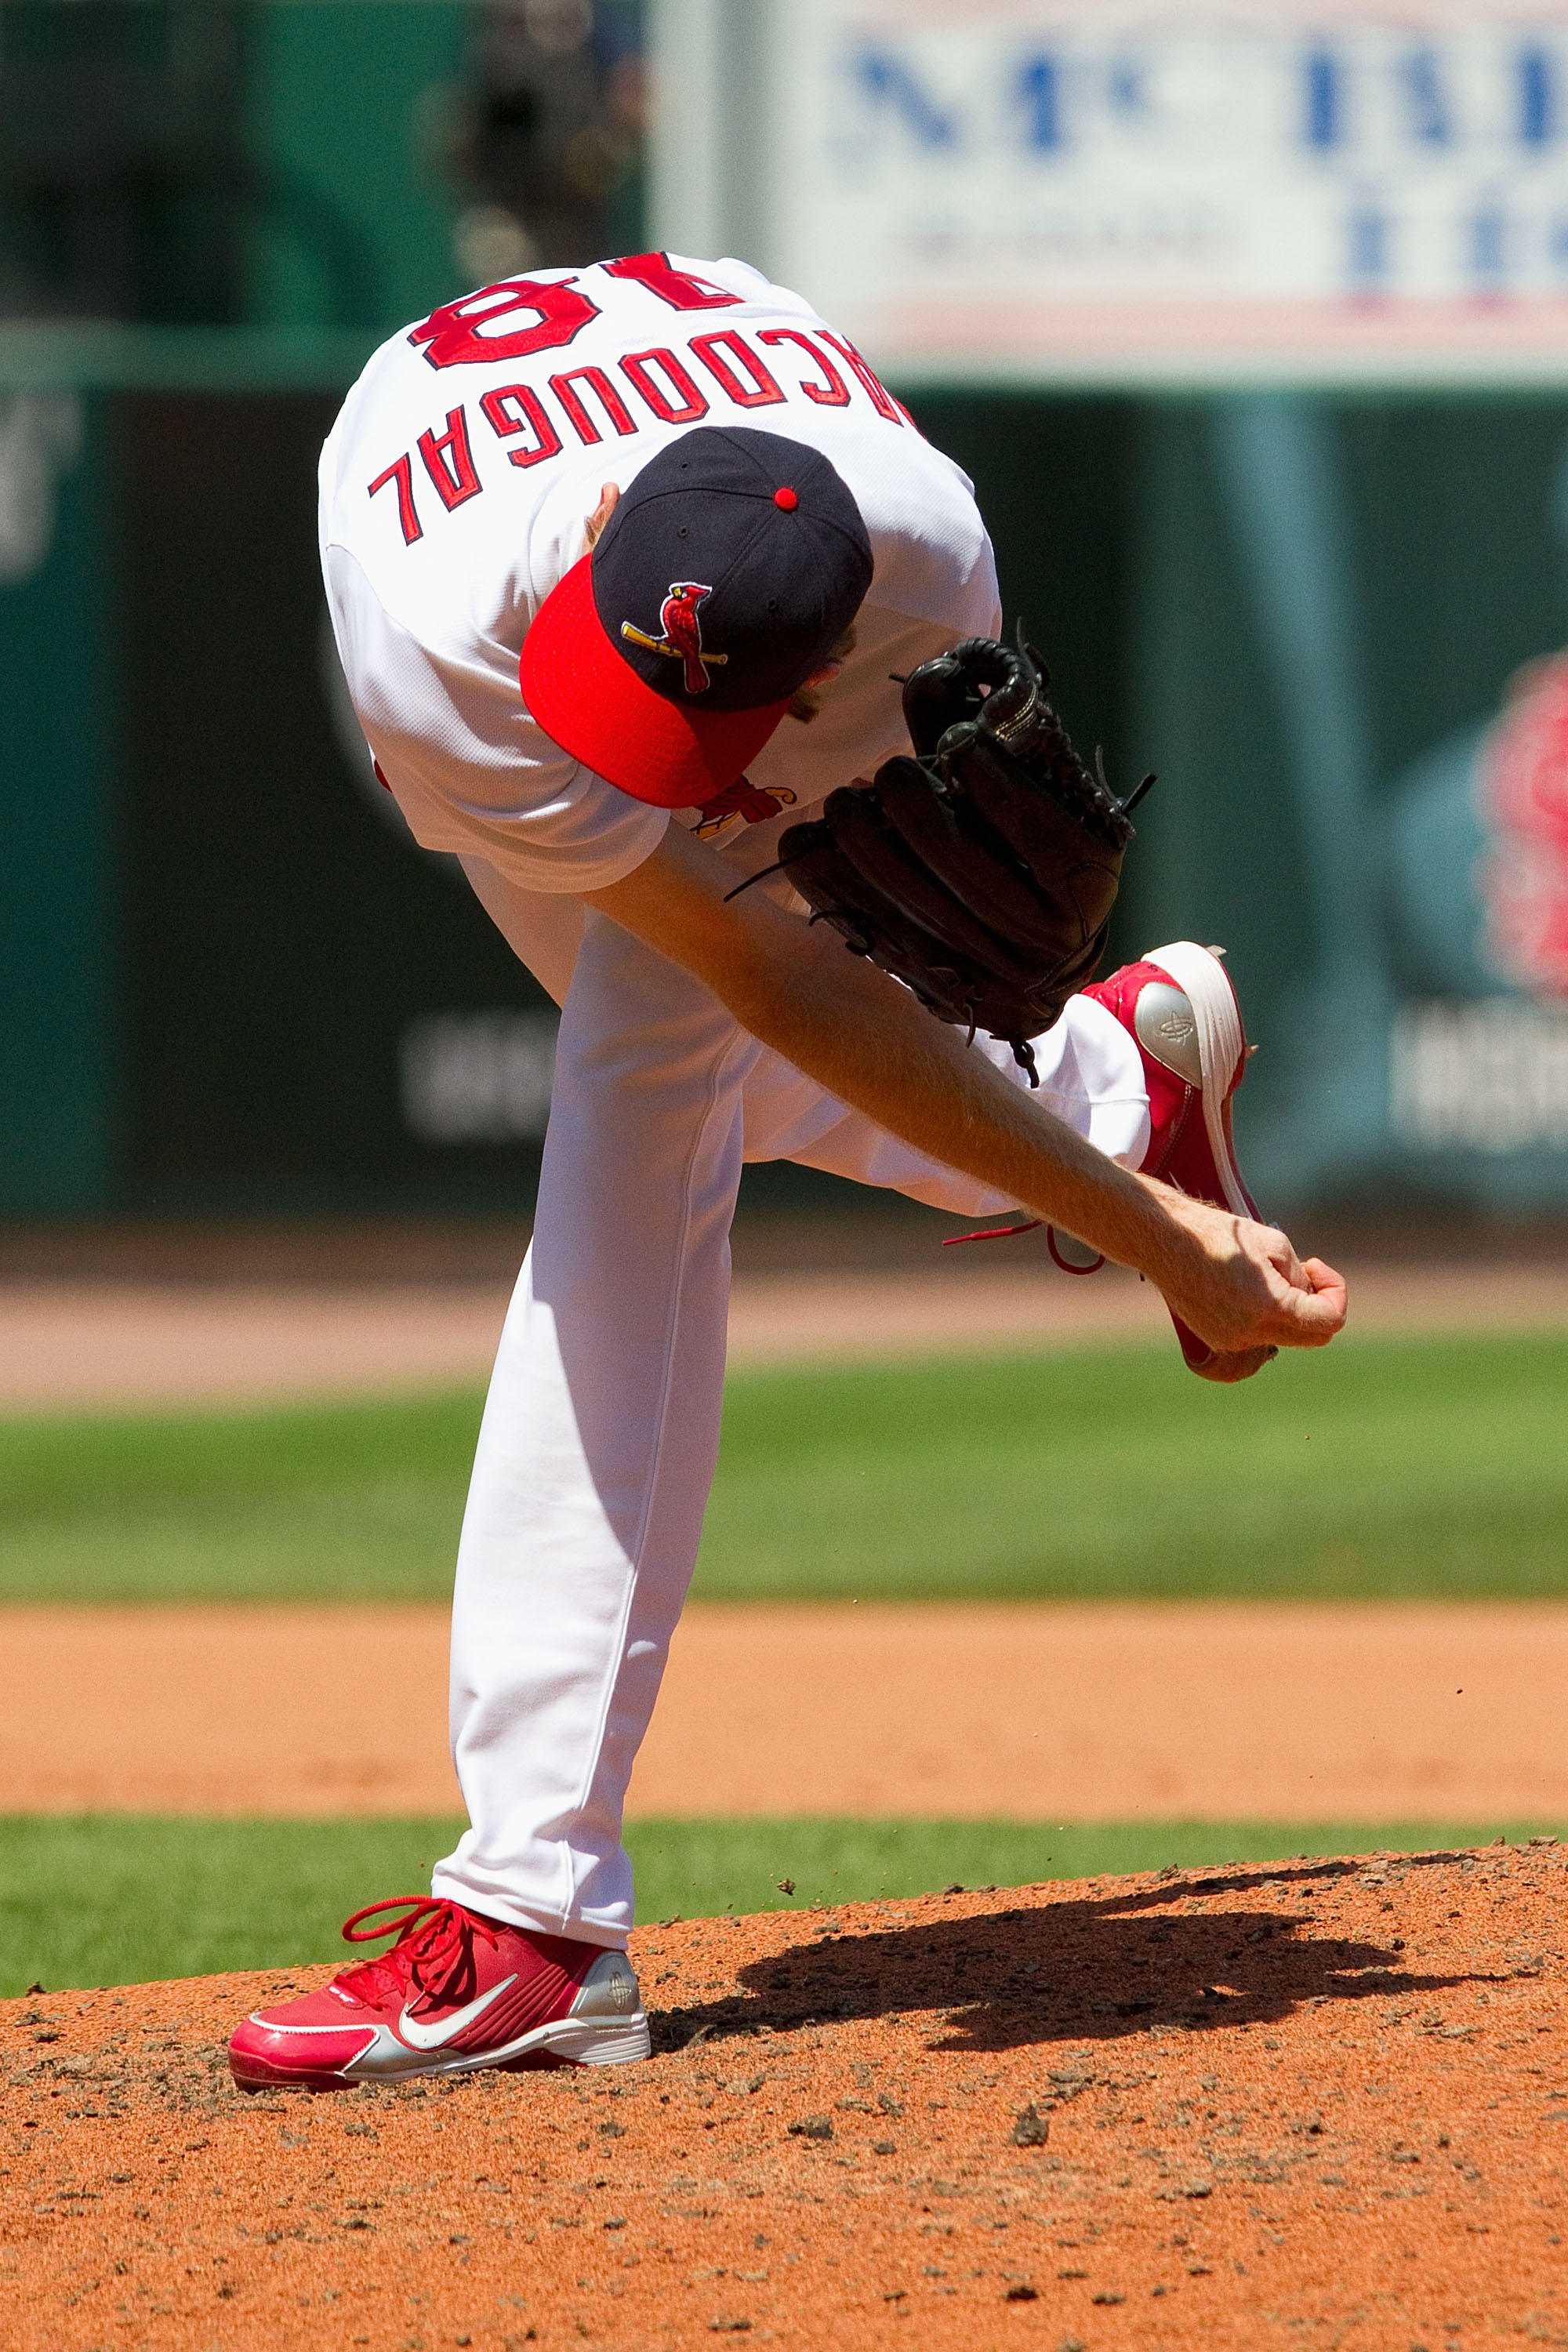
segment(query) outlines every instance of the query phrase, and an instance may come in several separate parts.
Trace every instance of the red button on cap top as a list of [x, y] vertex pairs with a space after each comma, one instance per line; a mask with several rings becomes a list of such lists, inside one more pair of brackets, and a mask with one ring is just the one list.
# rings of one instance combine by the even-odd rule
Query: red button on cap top
[[773, 494], [773, 501], [777, 507], [786, 511], [794, 510], [798, 505], [798, 498], [796, 492], [791, 488], [784, 486], [777, 488]]

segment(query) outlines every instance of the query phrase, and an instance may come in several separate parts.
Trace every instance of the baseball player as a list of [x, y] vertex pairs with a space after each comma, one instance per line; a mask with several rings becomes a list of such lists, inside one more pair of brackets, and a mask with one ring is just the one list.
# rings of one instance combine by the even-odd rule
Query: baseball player
[[321, 555], [339, 652], [377, 772], [424, 845], [457, 854], [489, 916], [563, 1010], [533, 1241], [506, 1322], [484, 1415], [457, 1564], [451, 1669], [451, 1744], [471, 1824], [424, 1896], [373, 1905], [344, 1927], [349, 1941], [397, 1940], [315, 1992], [247, 2018], [230, 2046], [240, 2084], [320, 2087], [482, 2067], [621, 2062], [647, 2054], [649, 2032], [626, 1947], [634, 1910], [621, 1809], [694, 1562], [719, 1441], [731, 1214], [743, 1160], [786, 1157], [973, 1216], [1024, 1211], [1147, 1276], [1164, 1294], [1195, 1370], [1245, 1379], [1282, 1346], [1322, 1345], [1343, 1323], [1343, 1282], [1255, 1217], [1230, 1146], [1229, 1104], [1246, 1054], [1235, 996], [1212, 953], [1178, 942], [1102, 983], [1087, 985], [1127, 830], [1121, 807], [1066, 747], [1031, 657], [998, 647], [994, 563], [969, 484], [809, 304], [737, 261], [695, 262], [656, 252], [481, 289], [386, 342], [350, 394], [321, 460]]

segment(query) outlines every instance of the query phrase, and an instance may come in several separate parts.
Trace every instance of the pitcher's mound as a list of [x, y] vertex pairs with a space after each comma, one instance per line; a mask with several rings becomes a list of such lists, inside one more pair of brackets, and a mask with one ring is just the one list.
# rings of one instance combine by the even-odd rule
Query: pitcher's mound
[[1563, 2173], [1568, 2104], [1561, 1927], [1565, 1852], [1545, 1845], [1173, 1874], [639, 1929], [633, 1948], [656, 2027], [653, 2062], [618, 2070], [499, 2075], [318, 2097], [243, 2097], [228, 2084], [222, 2042], [242, 2011], [322, 1974], [212, 1979], [0, 2003], [5, 2072], [0, 2338], [8, 2347], [689, 2347], [724, 2334], [832, 2352], [873, 2345], [975, 2347], [1365, 2346], [1373, 2352], [1460, 2347], [1498, 2333], [1568, 2345]]

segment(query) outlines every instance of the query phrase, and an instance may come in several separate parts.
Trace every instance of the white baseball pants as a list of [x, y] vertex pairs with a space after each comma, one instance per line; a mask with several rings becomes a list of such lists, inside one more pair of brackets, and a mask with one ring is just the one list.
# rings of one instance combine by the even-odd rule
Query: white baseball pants
[[[730, 1225], [743, 1160], [789, 1158], [976, 1217], [1011, 1210], [1012, 1202], [917, 1153], [844, 1107], [743, 1032], [707, 989], [605, 919], [511, 889], [485, 869], [469, 869], [476, 889], [526, 962], [565, 997], [534, 1234], [505, 1325], [483, 1417], [456, 1569], [449, 1717], [453, 1753], [471, 1825], [433, 1876], [436, 1894], [521, 1926], [623, 1948], [633, 1919], [632, 1869], [621, 1840], [624, 1798], [692, 1571], [719, 1444], [730, 1273]], [[1097, 1002], [1079, 996], [1037, 1046], [1044, 1106], [1125, 1166], [1140, 1165], [1149, 1139], [1148, 1104], [1136, 1045]], [[1009, 1048], [975, 1041], [1012, 1070]]]

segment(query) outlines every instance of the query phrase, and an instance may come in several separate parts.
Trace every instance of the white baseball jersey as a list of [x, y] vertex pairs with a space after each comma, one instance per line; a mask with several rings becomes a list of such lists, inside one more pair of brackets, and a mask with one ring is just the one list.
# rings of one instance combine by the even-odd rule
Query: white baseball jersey
[[908, 745], [893, 672], [904, 672], [967, 635], [996, 635], [1000, 621], [993, 553], [966, 477], [927, 442], [849, 342], [826, 327], [806, 302], [733, 258], [713, 264], [653, 254], [507, 281], [447, 305], [381, 346], [351, 392], [323, 450], [320, 472], [321, 558], [340, 656], [377, 769], [424, 846], [484, 860], [528, 891], [578, 893], [613, 884], [650, 856], [670, 818], [571, 760], [529, 716], [519, 687], [519, 652], [534, 613], [584, 550], [584, 522], [607, 481], [624, 488], [656, 454], [693, 425], [742, 424], [805, 443], [829, 457], [858, 502], [874, 551], [874, 581], [858, 617], [857, 655], [809, 727], [785, 719], [736, 793], [676, 818], [754, 867], [769, 861], [780, 811], [795, 815]]

